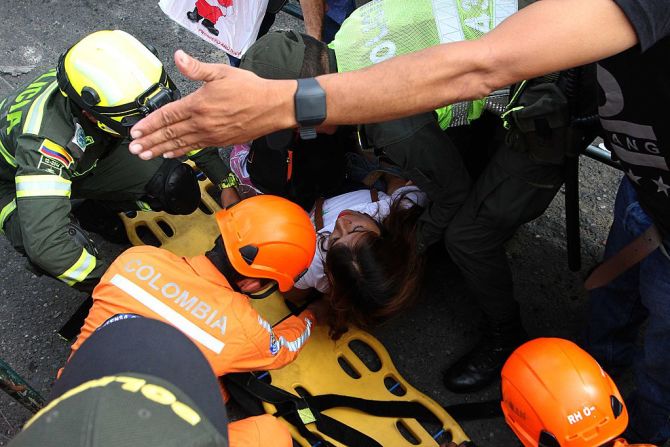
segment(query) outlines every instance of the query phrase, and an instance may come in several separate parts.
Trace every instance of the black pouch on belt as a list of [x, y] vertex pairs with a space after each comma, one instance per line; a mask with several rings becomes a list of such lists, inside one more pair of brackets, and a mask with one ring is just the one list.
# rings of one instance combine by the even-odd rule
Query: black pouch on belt
[[516, 88], [507, 111], [503, 115], [506, 127], [508, 128], [507, 141], [510, 146], [520, 151], [529, 152], [531, 157], [539, 162], [555, 164], [563, 163], [568, 142], [568, 129], [570, 122], [568, 100], [556, 83], [552, 82], [535, 83], [530, 81], [521, 84]]

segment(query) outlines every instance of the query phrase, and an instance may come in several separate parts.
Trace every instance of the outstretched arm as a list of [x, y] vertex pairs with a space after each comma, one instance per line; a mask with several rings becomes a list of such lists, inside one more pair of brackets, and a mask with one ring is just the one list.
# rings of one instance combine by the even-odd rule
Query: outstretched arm
[[[445, 44], [393, 59], [359, 71], [327, 75], [317, 78], [327, 93], [327, 124], [351, 124], [383, 121], [434, 109], [449, 103], [481, 97], [496, 89], [520, 80], [602, 59], [631, 47], [638, 41], [629, 21], [613, 0], [541, 0], [516, 13], [479, 40]], [[152, 113], [133, 128], [132, 135], [136, 139], [130, 146], [130, 151], [148, 159], [164, 153], [168, 156], [180, 155], [193, 148], [244, 142], [280, 129], [295, 126], [293, 96], [298, 84], [294, 81], [273, 81], [261, 79], [251, 73], [221, 65], [200, 63], [179, 50], [175, 56], [178, 67], [189, 78], [206, 82], [203, 86], [191, 94]]]

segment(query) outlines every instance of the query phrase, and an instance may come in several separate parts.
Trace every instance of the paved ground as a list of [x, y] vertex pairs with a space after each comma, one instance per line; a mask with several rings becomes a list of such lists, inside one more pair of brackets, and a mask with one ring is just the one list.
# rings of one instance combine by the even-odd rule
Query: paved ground
[[[213, 47], [180, 28], [164, 16], [155, 2], [75, 0], [3, 0], [3, 22], [0, 26], [0, 97], [54, 65], [59, 54], [79, 38], [95, 30], [109, 28], [124, 29], [157, 47], [174, 80], [187, 92], [196, 87], [178, 76], [170, 56], [176, 48], [183, 48], [205, 61], [222, 62], [227, 58]], [[594, 264], [601, 252], [609, 223], [618, 175], [610, 168], [585, 159], [581, 173], [581, 199], [584, 271], [573, 274], [567, 269], [564, 236], [563, 194], [559, 194], [547, 214], [521, 230], [508, 246], [525, 323], [532, 336], [555, 336], [575, 338], [583, 321], [586, 296], [581, 286], [584, 272]], [[451, 394], [441, 385], [441, 371], [474, 344], [478, 335], [476, 324], [478, 314], [458, 278], [443, 274], [449, 269], [443, 250], [437, 249], [432, 256], [425, 299], [414, 311], [376, 331], [376, 335], [385, 343], [401, 372], [410, 382], [442, 404], [447, 404], [496, 398], [500, 393], [495, 385], [483, 392], [467, 396]], [[25, 269], [25, 260], [16, 254], [4, 239], [0, 240], [0, 355], [40, 391], [48, 392], [56, 372], [66, 358], [68, 347], [53, 334], [81, 301], [82, 295], [51, 279], [35, 276]], [[501, 418], [463, 424], [464, 429], [480, 446], [513, 446], [517, 444]], [[2, 393], [0, 397], [0, 445], [5, 445], [30, 414]], [[281, 13], [276, 25], [283, 28], [301, 26], [297, 22]], [[105, 255], [111, 258], [119, 252], [120, 248], [103, 243]]]

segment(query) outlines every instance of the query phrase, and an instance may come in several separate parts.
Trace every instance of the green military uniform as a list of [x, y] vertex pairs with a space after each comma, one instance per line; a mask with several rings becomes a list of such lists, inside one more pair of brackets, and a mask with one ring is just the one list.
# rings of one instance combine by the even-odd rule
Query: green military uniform
[[[108, 201], [118, 210], [151, 209], [143, 200], [146, 195], [145, 186], [163, 162], [160, 158], [145, 162], [129, 153], [126, 141], [104, 132], [82, 114], [58, 89], [55, 70], [51, 70], [0, 102], [0, 229], [18, 251], [26, 255], [38, 267], [69, 285], [90, 292], [107, 268], [107, 264], [78, 244], [68, 233], [70, 198], [94, 199]], [[194, 161], [201, 164], [202, 170], [218, 185], [227, 174], [227, 169], [215, 151], [204, 151], [193, 154]]]
[[410, 180], [429, 197], [429, 202], [419, 219], [417, 233], [418, 249], [422, 251], [443, 238], [444, 231], [469, 194], [471, 183], [470, 177], [458, 150], [440, 127], [434, 113], [430, 112], [396, 120], [363, 126], [367, 143], [373, 147], [376, 154], [389, 161], [400, 168], [403, 177]]

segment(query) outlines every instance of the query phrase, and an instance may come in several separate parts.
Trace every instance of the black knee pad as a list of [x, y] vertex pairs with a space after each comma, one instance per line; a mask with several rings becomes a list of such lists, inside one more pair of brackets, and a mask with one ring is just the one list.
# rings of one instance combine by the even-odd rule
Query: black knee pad
[[150, 198], [149, 202], [153, 209], [159, 208], [164, 211], [170, 214], [181, 215], [186, 215], [190, 214], [196, 210], [200, 201], [200, 190], [197, 178], [193, 170], [190, 166], [175, 159], [166, 159], [146, 186], [146, 191]]

